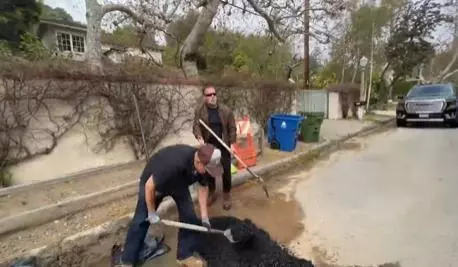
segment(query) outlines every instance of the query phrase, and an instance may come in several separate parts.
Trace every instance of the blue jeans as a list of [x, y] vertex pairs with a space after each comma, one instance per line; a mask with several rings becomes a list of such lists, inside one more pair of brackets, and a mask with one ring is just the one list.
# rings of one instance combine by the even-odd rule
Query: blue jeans
[[[128, 230], [123, 252], [122, 259], [124, 263], [134, 264], [138, 263], [138, 255], [148, 231], [150, 224], [146, 219], [148, 215], [148, 212], [145, 199], [144, 185], [140, 184], [137, 204], [134, 216]], [[181, 222], [199, 225], [202, 225], [201, 221], [197, 216], [194, 210], [194, 207], [189, 189], [186, 187], [167, 195], [171, 196], [176, 203], [179, 215], [179, 221]], [[183, 229], [179, 229], [178, 234], [177, 255], [177, 259], [180, 260], [190, 257], [195, 252], [199, 251], [198, 233], [190, 230]], [[155, 201], [157, 209], [166, 195], [156, 195]]]

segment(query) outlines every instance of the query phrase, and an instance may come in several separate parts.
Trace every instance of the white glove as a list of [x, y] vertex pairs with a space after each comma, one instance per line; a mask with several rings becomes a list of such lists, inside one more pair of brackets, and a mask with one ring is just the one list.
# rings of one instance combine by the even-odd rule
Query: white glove
[[202, 218], [202, 225], [208, 229], [206, 230], [211, 230], [211, 226], [210, 222], [208, 218]]
[[147, 221], [148, 220], [150, 224], [155, 224], [159, 222], [160, 222], [161, 219], [160, 218], [156, 212], [149, 212], [148, 215]]

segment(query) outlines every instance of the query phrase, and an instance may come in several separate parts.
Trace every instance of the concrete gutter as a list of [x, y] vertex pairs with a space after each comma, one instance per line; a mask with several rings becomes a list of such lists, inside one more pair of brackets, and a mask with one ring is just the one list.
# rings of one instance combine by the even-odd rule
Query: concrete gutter
[[[47, 222], [100, 204], [107, 200], [111, 201], [136, 194], [138, 180], [100, 192], [94, 193], [42, 208], [26, 212], [0, 220], [0, 232], [3, 233], [15, 231]], [[66, 251], [74, 251], [76, 246], [80, 250], [87, 251], [91, 246], [100, 245], [102, 239], [121, 233], [126, 229], [134, 214], [132, 213], [125, 216], [61, 240], [58, 244], [53, 244], [29, 251], [24, 253], [21, 258], [25, 258], [34, 257], [40, 261], [40, 266], [46, 266], [55, 264], [54, 260], [62, 258], [57, 255], [65, 254]], [[339, 149], [340, 145], [350, 139], [355, 137], [368, 135], [386, 130], [394, 126], [395, 118], [390, 118], [373, 125], [368, 126], [357, 132], [348, 135], [337, 140], [324, 142], [307, 151], [265, 165], [253, 167], [251, 170], [261, 176], [268, 174], [278, 173], [299, 162], [324, 154], [333, 152]], [[244, 183], [252, 177], [247, 171], [242, 171], [233, 177], [233, 185], [239, 185]], [[173, 200], [166, 198], [157, 212], [162, 216], [170, 211], [174, 204]], [[14, 260], [14, 258], [2, 260], [0, 267], [4, 264], [11, 264]], [[191, 190], [193, 201], [197, 201], [197, 195], [195, 190]]]

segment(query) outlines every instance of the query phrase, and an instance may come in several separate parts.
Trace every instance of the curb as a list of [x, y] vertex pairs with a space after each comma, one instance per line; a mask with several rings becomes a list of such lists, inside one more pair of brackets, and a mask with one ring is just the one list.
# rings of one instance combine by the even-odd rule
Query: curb
[[[117, 198], [135, 194], [137, 189], [137, 181], [131, 182], [100, 192], [95, 193], [70, 200], [64, 203], [60, 203], [48, 206], [1, 220], [0, 221], [0, 231], [16, 231], [19, 227], [23, 229], [49, 220], [49, 218], [56, 218], [64, 216], [66, 214], [82, 210], [101, 203], [108, 197], [111, 201]], [[100, 245], [102, 239], [126, 229], [132, 218], [134, 213], [131, 213], [121, 217], [63, 239], [57, 244], [53, 244], [31, 250], [22, 254], [20, 258], [33, 258], [40, 259], [40, 266], [53, 265], [58, 256], [66, 251], [72, 251], [75, 247], [84, 250], [93, 245]], [[339, 145], [350, 139], [359, 136], [364, 136], [383, 131], [394, 126], [395, 118], [388, 119], [363, 128], [359, 131], [345, 136], [337, 140], [329, 141], [319, 144], [307, 151], [302, 152], [290, 157], [261, 166], [256, 166], [252, 168], [253, 172], [261, 176], [270, 173], [283, 171], [296, 162], [302, 159], [306, 159], [313, 155], [319, 155], [332, 152], [339, 149]], [[242, 184], [246, 182], [251, 178], [251, 174], [245, 170], [233, 176], [233, 186]], [[170, 211], [174, 204], [173, 199], [165, 198], [158, 211], [161, 216]], [[4, 264], [11, 264], [17, 257], [4, 259], [0, 263], [0, 267]], [[192, 189], [191, 193], [193, 201], [197, 201], [197, 192]], [[51, 209], [58, 211], [52, 214]], [[30, 220], [30, 216], [33, 216], [34, 220]], [[42, 218], [47, 214], [46, 219]]]
[[0, 219], [0, 235], [2, 235], [21, 230], [31, 227], [40, 225], [63, 217], [70, 214], [78, 212], [112, 201], [136, 195], [138, 190], [137, 185], [139, 181], [133, 181], [101, 191], [95, 192], [70, 199], [54, 204], [31, 210], [26, 211], [15, 215]]
[[97, 167], [87, 170], [85, 170], [64, 176], [57, 178], [30, 183], [25, 184], [15, 185], [8, 187], [4, 188], [0, 188], [0, 197], [19, 192], [27, 190], [31, 190], [50, 185], [62, 183], [72, 180], [82, 179], [90, 175], [94, 175], [105, 172], [105, 171], [110, 170], [112, 171], [117, 169], [129, 167], [146, 161], [143, 159], [141, 160], [136, 160], [123, 163], [112, 164], [110, 165], [106, 165], [102, 167]]

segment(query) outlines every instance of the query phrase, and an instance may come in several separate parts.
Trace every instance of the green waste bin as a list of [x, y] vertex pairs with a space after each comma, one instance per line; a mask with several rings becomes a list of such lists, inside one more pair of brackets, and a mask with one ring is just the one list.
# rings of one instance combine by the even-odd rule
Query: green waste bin
[[324, 112], [299, 112], [299, 114], [305, 118], [301, 124], [300, 135], [300, 141], [308, 143], [319, 142], [321, 125], [324, 119]]

